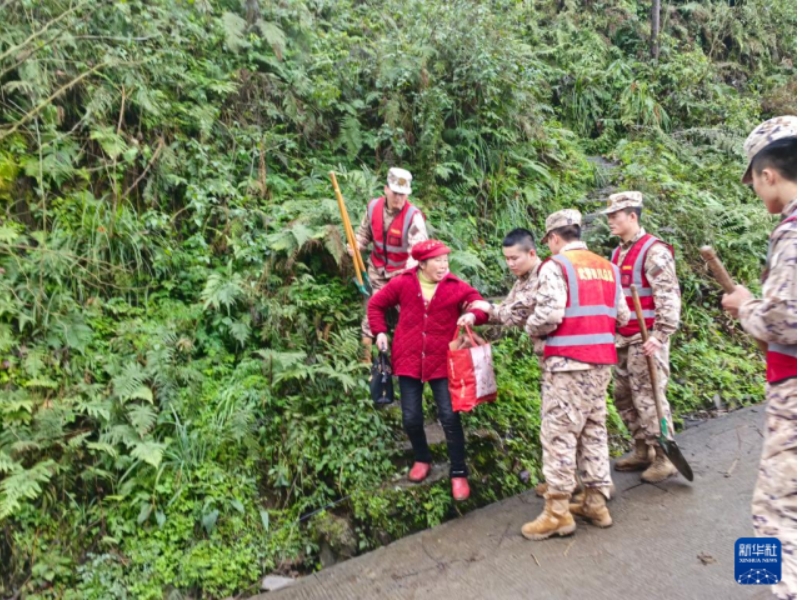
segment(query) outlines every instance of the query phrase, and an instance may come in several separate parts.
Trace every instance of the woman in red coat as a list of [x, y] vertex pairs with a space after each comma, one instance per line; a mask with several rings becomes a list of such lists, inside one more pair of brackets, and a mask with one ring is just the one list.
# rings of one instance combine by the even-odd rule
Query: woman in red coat
[[482, 324], [489, 319], [484, 311], [467, 309], [471, 304], [483, 299], [475, 289], [449, 272], [448, 261], [449, 248], [436, 239], [417, 243], [411, 250], [412, 257], [419, 262], [418, 266], [395, 277], [369, 301], [367, 310], [370, 328], [377, 337], [376, 344], [381, 351], [388, 348], [386, 313], [392, 307], [399, 307], [399, 320], [392, 343], [392, 371], [399, 379], [403, 424], [413, 448], [415, 460], [408, 476], [411, 481], [421, 482], [428, 476], [432, 459], [425, 435], [422, 405], [423, 383], [428, 382], [436, 402], [439, 419], [445, 433], [450, 463], [453, 499], [460, 501], [469, 498], [464, 435], [459, 414], [453, 412], [448, 387], [446, 358], [448, 346], [459, 326]]

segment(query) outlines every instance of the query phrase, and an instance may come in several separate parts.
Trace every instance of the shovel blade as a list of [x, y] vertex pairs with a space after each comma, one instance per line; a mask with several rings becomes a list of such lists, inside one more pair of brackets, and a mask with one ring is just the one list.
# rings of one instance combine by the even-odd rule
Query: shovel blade
[[361, 294], [367, 298], [371, 297], [371, 292], [366, 283], [362, 285], [357, 278], [353, 278], [353, 282]]
[[660, 438], [659, 442], [666, 455], [670, 461], [677, 469], [681, 475], [689, 481], [693, 481], [693, 472], [690, 466], [682, 454], [677, 444], [674, 440]]
[[362, 278], [364, 282], [364, 290], [367, 296], [371, 296], [373, 291], [369, 282], [368, 274], [365, 270], [363, 273], [362, 271]]

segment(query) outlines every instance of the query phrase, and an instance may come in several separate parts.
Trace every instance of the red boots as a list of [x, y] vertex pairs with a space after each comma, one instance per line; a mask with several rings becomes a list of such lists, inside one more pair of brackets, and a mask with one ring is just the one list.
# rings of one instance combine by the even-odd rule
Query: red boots
[[408, 475], [408, 479], [413, 482], [417, 483], [421, 482], [426, 479], [430, 472], [431, 466], [429, 463], [415, 462], [410, 470]]
[[[470, 488], [466, 477], [453, 477], [451, 480], [453, 498], [457, 501], [463, 501], [468, 499], [470, 495]], [[410, 470], [408, 474], [408, 479], [412, 482], [419, 483], [425, 480], [430, 473], [431, 467], [430, 463], [415, 462]]]
[[452, 487], [452, 494], [455, 501], [463, 501], [468, 499], [470, 494], [470, 490], [467, 478], [463, 477], [455, 477], [451, 479]]

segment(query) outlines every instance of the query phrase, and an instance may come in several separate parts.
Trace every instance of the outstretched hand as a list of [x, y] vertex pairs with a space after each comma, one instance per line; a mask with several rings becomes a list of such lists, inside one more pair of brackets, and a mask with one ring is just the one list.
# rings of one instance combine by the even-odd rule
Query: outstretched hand
[[459, 327], [470, 326], [474, 325], [476, 318], [473, 313], [465, 313], [458, 318], [457, 324]]
[[488, 314], [492, 311], [492, 304], [487, 301], [483, 300], [476, 300], [469, 305], [469, 308], [473, 310], [479, 310]]

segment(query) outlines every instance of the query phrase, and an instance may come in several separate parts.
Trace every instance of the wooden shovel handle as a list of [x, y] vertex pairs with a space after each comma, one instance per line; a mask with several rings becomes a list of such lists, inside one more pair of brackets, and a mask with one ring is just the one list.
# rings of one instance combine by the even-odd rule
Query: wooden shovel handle
[[[734, 291], [736, 284], [725, 267], [721, 262], [714, 249], [707, 245], [700, 248], [701, 255], [709, 267], [715, 280], [717, 281], [726, 293], [731, 293]], [[765, 355], [767, 350], [767, 345], [763, 340], [756, 339], [756, 344]]]
[[[649, 371], [659, 426], [664, 418], [663, 411], [661, 404], [658, 374], [654, 358], [650, 356], [645, 356]], [[637, 288], [633, 283], [630, 287], [631, 295], [642, 338], [643, 344], [648, 341], [649, 336], [642, 310]]]
[[703, 258], [709, 267], [714, 278], [721, 286], [726, 293], [732, 293], [736, 284], [729, 274], [727, 270], [718, 257], [714, 249], [707, 245], [700, 248], [700, 253]]
[[363, 279], [362, 274], [365, 270], [362, 261], [355, 239], [354, 233], [350, 222], [345, 203], [340, 190], [336, 176], [335, 171], [330, 171], [329, 176], [333, 185], [334, 190], [341, 215], [348, 243], [351, 247], [353, 251], [353, 261], [357, 280], [363, 287]]

